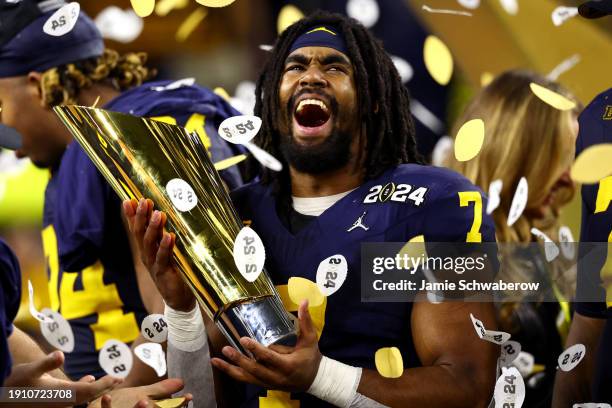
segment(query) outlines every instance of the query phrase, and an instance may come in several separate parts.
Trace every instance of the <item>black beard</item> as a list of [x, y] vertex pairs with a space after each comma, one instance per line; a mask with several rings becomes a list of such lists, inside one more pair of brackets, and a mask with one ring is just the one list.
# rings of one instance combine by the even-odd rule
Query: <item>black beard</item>
[[330, 136], [322, 142], [313, 146], [304, 146], [297, 143], [292, 135], [286, 136], [282, 136], [281, 151], [285, 160], [299, 172], [310, 174], [320, 174], [340, 169], [346, 165], [350, 159], [350, 150], [352, 137], [350, 133], [341, 132], [334, 128]]

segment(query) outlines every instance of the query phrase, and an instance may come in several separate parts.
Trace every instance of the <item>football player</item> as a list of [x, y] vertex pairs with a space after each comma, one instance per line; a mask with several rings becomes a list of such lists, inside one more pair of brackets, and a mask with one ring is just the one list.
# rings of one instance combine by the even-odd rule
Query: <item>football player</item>
[[[362, 242], [405, 242], [421, 234], [426, 242], [494, 242], [493, 220], [482, 212], [486, 201], [479, 190], [462, 176], [448, 170], [420, 165], [416, 149], [408, 94], [383, 46], [360, 24], [343, 16], [319, 12], [292, 25], [280, 36], [258, 82], [256, 112], [264, 121], [257, 142], [268, 151], [283, 160], [286, 171], [264, 174], [263, 180], [234, 191], [232, 198], [240, 215], [262, 238], [266, 251], [266, 268], [288, 310], [298, 312], [300, 333], [295, 347], [272, 346], [268, 348], [243, 337], [241, 344], [255, 356], [250, 359], [227, 345], [222, 351], [226, 360], [214, 357], [212, 365], [237, 380], [248, 384], [242, 407], [396, 406], [484, 407], [489, 403], [495, 381], [495, 362], [500, 348], [491, 343], [479, 340], [470, 321], [470, 312], [482, 319], [487, 327], [495, 328], [493, 304], [466, 302], [377, 303], [360, 301]], [[195, 299], [182, 286], [170, 256], [176, 237], [162, 230], [166, 217], [157, 210], [147, 219], [153, 203], [144, 200], [124, 202], [124, 210], [144, 261], [169, 307], [191, 317]], [[320, 261], [334, 255], [344, 255], [348, 264], [348, 276], [340, 289], [317, 306], [294, 303], [288, 296], [288, 279], [295, 276], [315, 281]], [[375, 353], [383, 347], [397, 347], [401, 352], [404, 370], [399, 378], [385, 378], [375, 368]]]
[[[612, 402], [612, 350], [612, 286], [610, 280], [610, 260], [607, 253], [607, 248], [612, 240], [612, 210], [609, 205], [612, 198], [612, 175], [601, 179], [597, 184], [586, 184], [582, 186], [582, 215], [575, 311], [566, 344], [567, 347], [580, 343], [585, 345], [586, 353], [582, 362], [570, 372], [558, 372], [555, 383], [553, 407], [564, 407], [583, 402]], [[609, 89], [596, 97], [579, 116], [579, 133], [576, 145], [577, 157], [587, 148], [599, 144], [612, 142], [612, 89]], [[594, 242], [600, 243], [594, 250], [590, 245]]]
[[[98, 105], [110, 110], [150, 117], [184, 126], [191, 131], [197, 132], [215, 161], [241, 153], [219, 137], [215, 131], [223, 119], [239, 114], [228, 103], [209, 90], [187, 82], [146, 82], [154, 72], [145, 65], [146, 56], [140, 52], [121, 55], [105, 47], [100, 34], [88, 16], [81, 12], [71, 31], [61, 36], [52, 36], [43, 31], [46, 21], [63, 25], [49, 18], [66, 2], [59, 0], [38, 1], [24, 0], [19, 2], [0, 0], [0, 102], [2, 123], [17, 130], [22, 136], [22, 145], [16, 150], [19, 157], [28, 156], [36, 166], [52, 169], [45, 195], [43, 241], [49, 277], [51, 308], [60, 312], [70, 323], [75, 336], [75, 350], [66, 356], [66, 370], [72, 379], [91, 373], [98, 377], [104, 374], [98, 363], [98, 352], [107, 339], [115, 339], [136, 345], [143, 340], [140, 334], [140, 323], [147, 314], [160, 310], [161, 300], [145, 269], [133, 257], [121, 217], [119, 200], [92, 163], [52, 111], [53, 106], [65, 104]], [[140, 362], [136, 362], [124, 385], [149, 384], [157, 378], [152, 370]], [[226, 184], [232, 188], [243, 183], [236, 167], [222, 171]]]

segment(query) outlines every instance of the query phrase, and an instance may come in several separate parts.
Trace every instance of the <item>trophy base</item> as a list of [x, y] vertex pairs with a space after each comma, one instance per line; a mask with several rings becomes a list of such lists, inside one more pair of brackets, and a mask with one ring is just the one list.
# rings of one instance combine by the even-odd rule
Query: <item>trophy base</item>
[[242, 337], [250, 337], [267, 347], [276, 344], [288, 346], [294, 346], [298, 338], [292, 321], [279, 300], [274, 295], [255, 299], [229, 307], [216, 319], [216, 324], [234, 348], [247, 355], [251, 355], [237, 340]]

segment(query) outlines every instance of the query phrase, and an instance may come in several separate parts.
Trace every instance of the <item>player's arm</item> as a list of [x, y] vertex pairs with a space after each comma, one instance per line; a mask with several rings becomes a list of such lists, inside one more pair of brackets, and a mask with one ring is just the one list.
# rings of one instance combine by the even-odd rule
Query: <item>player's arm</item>
[[[44, 359], [46, 355], [39, 345], [28, 335], [17, 327], [13, 326], [12, 334], [8, 338], [9, 348], [14, 365], [29, 363], [39, 360]], [[58, 368], [49, 372], [48, 374], [59, 379], [68, 380], [68, 377]]]
[[406, 369], [401, 377], [394, 379], [382, 377], [377, 371], [364, 369], [358, 388], [358, 392], [376, 401], [389, 406], [422, 406], [428, 404], [432, 406], [459, 407], [486, 407], [490, 400], [495, 382], [496, 359], [499, 354], [499, 347], [489, 342], [480, 340], [476, 334], [469, 316], [471, 312], [485, 323], [485, 327], [495, 327], [495, 321], [493, 304], [452, 302], [437, 304], [426, 302], [419, 302], [414, 305], [412, 316], [412, 329], [415, 347], [423, 367]]
[[585, 345], [587, 351], [581, 363], [572, 370], [568, 372], [558, 370], [555, 379], [553, 399], [553, 408], [569, 407], [574, 403], [587, 401], [591, 401], [591, 379], [592, 379], [601, 336], [605, 323], [605, 319], [589, 317], [576, 312], [573, 317], [572, 322], [566, 343], [566, 347], [580, 343]]

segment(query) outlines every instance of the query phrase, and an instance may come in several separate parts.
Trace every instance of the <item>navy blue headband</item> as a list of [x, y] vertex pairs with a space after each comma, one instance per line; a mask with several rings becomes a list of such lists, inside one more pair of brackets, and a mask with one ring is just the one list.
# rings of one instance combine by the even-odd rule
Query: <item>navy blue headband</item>
[[57, 37], [44, 33], [43, 26], [54, 10], [42, 14], [36, 18], [5, 44], [0, 47], [0, 78], [25, 75], [32, 71], [42, 72], [50, 68], [88, 58], [102, 55], [104, 50], [104, 44], [100, 33], [93, 22], [85, 13], [81, 12], [73, 29], [67, 34]]
[[317, 26], [309, 29], [298, 37], [291, 46], [289, 52], [290, 53], [299, 48], [306, 47], [315, 46], [332, 48], [338, 51], [348, 55], [345, 41], [342, 35], [336, 29], [325, 26]]

